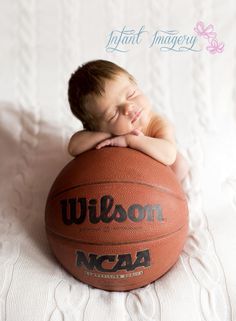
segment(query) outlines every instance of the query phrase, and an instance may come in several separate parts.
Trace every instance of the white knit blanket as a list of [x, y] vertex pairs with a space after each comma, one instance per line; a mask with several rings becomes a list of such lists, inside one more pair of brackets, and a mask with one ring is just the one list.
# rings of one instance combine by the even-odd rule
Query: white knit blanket
[[[88, 1], [84, 0], [37, 1], [33, 0], [0, 0], [0, 47], [0, 161], [0, 321], [7, 321], [117, 321], [229, 321], [236, 320], [236, 239], [235, 235], [236, 223], [236, 44], [235, 38], [236, 22], [236, 3], [232, 0], [226, 2], [210, 0], [139, 0]], [[67, 144], [70, 136], [82, 126], [71, 114], [67, 101], [67, 82], [71, 72], [81, 63], [98, 58], [111, 60], [121, 65], [134, 75], [142, 88], [150, 98], [155, 110], [166, 115], [175, 125], [179, 149], [189, 161], [190, 173], [183, 186], [187, 194], [190, 214], [190, 225], [188, 239], [178, 262], [165, 276], [144, 288], [120, 293], [103, 291], [88, 286], [76, 280], [65, 271], [54, 258], [48, 246], [44, 224], [44, 211], [46, 199], [50, 186], [59, 172], [71, 158], [67, 153]], [[117, 35], [124, 37], [126, 33], [134, 34], [132, 40], [125, 40], [108, 45], [109, 37]], [[216, 44], [208, 40], [209, 32], [215, 32]], [[197, 43], [190, 42], [190, 36], [197, 36]], [[198, 36], [194, 28], [200, 20], [205, 24], [198, 24]], [[156, 43], [151, 46], [150, 41], [155, 39]], [[223, 51], [214, 54], [213, 50]]]

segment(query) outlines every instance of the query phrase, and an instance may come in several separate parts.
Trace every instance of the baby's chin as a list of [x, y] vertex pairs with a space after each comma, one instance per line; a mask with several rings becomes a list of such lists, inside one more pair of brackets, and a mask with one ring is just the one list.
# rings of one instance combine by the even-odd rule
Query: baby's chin
[[120, 132], [114, 132], [110, 133], [111, 135], [116, 136], [121, 136], [129, 134], [131, 132], [126, 131], [128, 132], [122, 132], [124, 131]]
[[120, 136], [129, 134], [136, 128], [128, 128], [130, 129], [126, 128], [128, 129], [117, 130], [112, 132], [111, 134], [115, 136]]

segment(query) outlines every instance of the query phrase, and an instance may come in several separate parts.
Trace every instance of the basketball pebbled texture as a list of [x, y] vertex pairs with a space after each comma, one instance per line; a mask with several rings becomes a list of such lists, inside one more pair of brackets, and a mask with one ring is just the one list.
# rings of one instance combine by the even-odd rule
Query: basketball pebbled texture
[[132, 149], [116, 147], [107, 147], [99, 150], [91, 150], [81, 154], [66, 165], [54, 182], [49, 193], [46, 206], [45, 217], [47, 236], [52, 250], [59, 261], [70, 273], [81, 281], [98, 288], [113, 291], [126, 291], [143, 286], [159, 278], [171, 268], [177, 261], [186, 239], [188, 228], [188, 209], [185, 195], [172, 170], [167, 166], [142, 153]]

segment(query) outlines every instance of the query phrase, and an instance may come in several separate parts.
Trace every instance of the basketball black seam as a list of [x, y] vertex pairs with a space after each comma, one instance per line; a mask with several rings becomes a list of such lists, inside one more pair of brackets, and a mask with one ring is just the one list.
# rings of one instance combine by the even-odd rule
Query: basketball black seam
[[158, 190], [159, 191], [163, 193], [166, 193], [178, 199], [186, 201], [184, 200], [186, 199], [182, 197], [178, 195], [177, 195], [169, 190], [164, 188], [158, 187], [157, 186], [142, 182], [124, 181], [100, 181], [98, 182], [89, 183], [79, 184], [74, 186], [66, 189], [55, 194], [51, 197], [50, 198], [51, 200], [62, 194], [66, 192], [82, 186], [88, 186], [102, 184], [123, 184], [127, 183], [132, 184], [144, 185]]
[[93, 245], [100, 246], [105, 246], [110, 245], [114, 246], [119, 245], [133, 244], [142, 243], [153, 241], [167, 237], [172, 235], [178, 232], [185, 227], [185, 226], [189, 224], [187, 223], [183, 225], [179, 228], [179, 229], [173, 232], [166, 234], [164, 234], [158, 237], [146, 240], [133, 241], [116, 243], [108, 242], [100, 243], [102, 244], [97, 243], [81, 241], [73, 239], [57, 233], [47, 226], [46, 225], [46, 229], [50, 232], [49, 233], [53, 234], [59, 238], [61, 238], [65, 239], [69, 241], [75, 242], [81, 244]]

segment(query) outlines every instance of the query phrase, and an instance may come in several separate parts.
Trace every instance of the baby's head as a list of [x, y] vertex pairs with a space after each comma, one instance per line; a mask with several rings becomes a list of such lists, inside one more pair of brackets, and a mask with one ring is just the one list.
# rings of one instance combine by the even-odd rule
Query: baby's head
[[88, 62], [77, 69], [71, 77], [69, 81], [69, 86], [68, 93], [69, 101], [72, 112], [82, 123], [86, 130], [107, 132], [113, 135], [122, 135], [130, 133], [136, 129], [140, 129], [144, 131], [147, 126], [152, 115], [152, 108], [148, 99], [139, 88], [133, 76], [125, 70], [117, 65], [109, 61], [99, 60]]
[[100, 130], [100, 121], [99, 114], [96, 113], [95, 106], [95, 101], [100, 97], [104, 96], [105, 90], [105, 83], [108, 81], [114, 80], [121, 75], [125, 76], [131, 83], [135, 84], [135, 78], [131, 75], [124, 69], [112, 62], [104, 60], [95, 60], [86, 63], [79, 67], [71, 76], [69, 81], [68, 96], [70, 106], [72, 113], [82, 122], [84, 129], [93, 131]]

